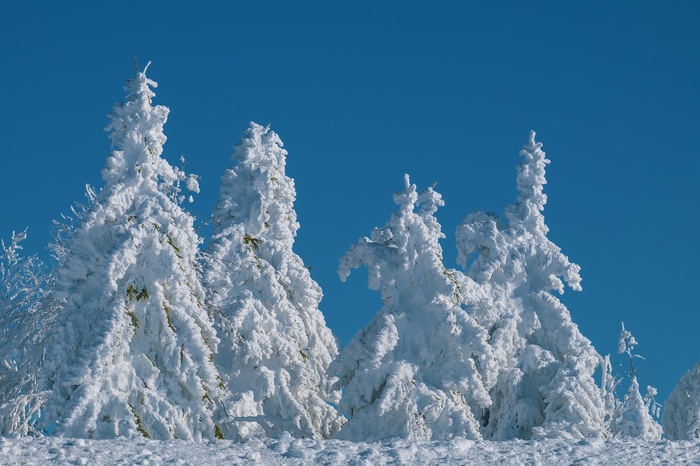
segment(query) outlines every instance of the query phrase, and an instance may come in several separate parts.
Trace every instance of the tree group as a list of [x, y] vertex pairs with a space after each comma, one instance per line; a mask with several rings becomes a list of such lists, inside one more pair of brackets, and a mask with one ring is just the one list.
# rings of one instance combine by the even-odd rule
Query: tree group
[[[341, 280], [362, 264], [369, 270], [369, 287], [380, 292], [383, 307], [342, 351], [319, 310], [322, 292], [293, 248], [297, 228], [294, 181], [285, 174], [286, 152], [278, 135], [252, 122], [235, 148], [233, 166], [222, 174], [220, 196], [212, 215], [213, 233], [204, 251], [192, 217], [183, 207], [183, 187], [198, 192], [198, 179], [169, 164], [162, 156], [168, 108], [153, 103], [155, 83], [142, 71], [128, 81], [126, 102], [114, 106], [108, 127], [113, 148], [103, 171], [104, 186], [97, 192], [89, 188], [87, 205], [74, 210], [74, 219], [60, 226], [54, 245], [55, 267], [48, 268], [35, 257], [19, 255], [25, 233], [15, 234], [0, 256], [0, 325], [0, 433], [99, 438], [143, 436], [156, 439], [239, 439], [283, 435], [368, 441], [395, 437], [432, 440], [461, 436], [488, 440], [628, 436], [656, 439], [661, 435], [653, 388], [642, 398], [632, 362], [627, 394], [619, 400], [616, 393], [621, 377], [612, 375], [610, 357], [602, 358], [579, 330], [558, 295], [567, 287], [581, 291], [579, 269], [548, 238], [543, 213], [546, 158], [533, 132], [522, 150], [517, 177], [518, 199], [500, 215], [471, 212], [455, 231], [461, 270], [445, 268], [440, 240], [445, 237], [434, 214], [445, 202], [431, 187], [420, 193], [407, 174], [394, 200], [398, 208], [385, 225], [357, 241], [340, 260]], [[698, 368], [679, 383], [663, 417], [671, 438], [698, 438], [700, 415], [687, 408], [687, 399], [699, 400]], [[623, 327], [620, 352], [632, 358], [636, 342]]]

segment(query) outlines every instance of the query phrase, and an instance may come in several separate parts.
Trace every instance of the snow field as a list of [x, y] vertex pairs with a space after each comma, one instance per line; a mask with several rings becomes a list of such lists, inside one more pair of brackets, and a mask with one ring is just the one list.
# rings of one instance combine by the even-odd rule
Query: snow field
[[330, 440], [295, 439], [287, 435], [279, 439], [257, 440], [241, 443], [226, 440], [196, 443], [176, 440], [158, 441], [139, 438], [132, 439], [98, 440], [17, 437], [0, 439], [0, 462], [3, 466], [67, 464], [80, 465], [211, 465], [224, 464], [247, 465], [338, 465], [361, 466], [404, 465], [528, 465], [537, 466], [566, 465], [626, 465], [681, 465], [700, 464], [700, 443], [685, 441], [660, 441], [652, 442], [635, 439], [591, 440], [570, 441], [558, 440], [524, 441], [516, 440], [493, 442], [468, 440], [463, 438], [433, 442], [400, 440], [375, 443], [353, 442]]

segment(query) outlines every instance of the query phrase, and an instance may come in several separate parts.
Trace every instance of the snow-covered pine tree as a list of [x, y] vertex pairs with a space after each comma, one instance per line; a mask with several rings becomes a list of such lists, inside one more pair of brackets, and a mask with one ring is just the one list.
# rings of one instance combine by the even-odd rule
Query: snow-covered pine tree
[[470, 214], [457, 229], [458, 259], [465, 269], [469, 263], [468, 275], [481, 285], [491, 288], [491, 303], [474, 310], [477, 320], [487, 328], [498, 360], [498, 382], [491, 392], [492, 402], [483, 430], [485, 438], [496, 439], [557, 437], [566, 438], [597, 437], [603, 435], [605, 411], [601, 391], [594, 382], [593, 374], [601, 358], [572, 321], [569, 311], [551, 292], [563, 293], [564, 285], [560, 277], [574, 290], [581, 290], [579, 270], [547, 237], [548, 230], [542, 212], [547, 199], [543, 191], [547, 159], [532, 131], [529, 141], [519, 153], [523, 158], [517, 174], [518, 202], [506, 207], [504, 223], [495, 214], [479, 212]]
[[[58, 272], [56, 295], [65, 302], [57, 317], [40, 376], [43, 388], [53, 392], [37, 424], [45, 433], [73, 437], [99, 438], [144, 436], [156, 439], [214, 439], [221, 434], [216, 422], [216, 401], [223, 389], [212, 359], [218, 340], [210, 317], [204, 307], [204, 292], [197, 271], [198, 237], [193, 228], [193, 218], [178, 205], [181, 200], [179, 183], [186, 178], [184, 173], [168, 164], [161, 156], [165, 135], [161, 132], [169, 111], [166, 107], [152, 104], [154, 82], [147, 78], [144, 70], [126, 82], [127, 101], [114, 107], [106, 130], [110, 132], [113, 150], [103, 171], [104, 187], [81, 213], [79, 222], [63, 245], [62, 260]], [[197, 188], [191, 179], [188, 187]]]
[[664, 409], [662, 417], [663, 432], [669, 440], [695, 440], [700, 439], [700, 362], [698, 362], [693, 369], [684, 374], [680, 379], [664, 405]]
[[627, 392], [622, 400], [617, 402], [610, 424], [611, 435], [618, 437], [634, 437], [646, 440], [660, 440], [662, 433], [662, 427], [654, 418], [659, 416], [660, 406], [655, 402], [654, 397], [657, 392], [654, 387], [648, 386], [646, 396], [642, 397], [640, 391], [633, 359], [642, 357], [634, 352], [637, 342], [633, 335], [625, 328], [623, 322], [618, 345], [618, 353], [628, 355], [630, 369], [628, 374], [630, 382]]
[[404, 188], [393, 196], [399, 208], [386, 225], [373, 231], [370, 238], [360, 238], [340, 261], [339, 274], [344, 281], [352, 270], [364, 264], [369, 270], [369, 288], [380, 291], [383, 307], [369, 325], [355, 336], [330, 368], [340, 376], [338, 384], [344, 391], [339, 407], [350, 419], [340, 433], [340, 438], [352, 440], [376, 440], [394, 437], [414, 439], [447, 439], [458, 435], [478, 440], [482, 413], [490, 404], [487, 387], [492, 381], [485, 381], [480, 374], [496, 372], [490, 365], [494, 362], [485, 331], [459, 303], [467, 300], [459, 294], [472, 292], [461, 273], [444, 267], [439, 239], [444, 236], [434, 214], [443, 203], [440, 195], [430, 187], [419, 195], [406, 174]]
[[233, 402], [227, 406], [232, 437], [280, 436], [285, 431], [296, 437], [327, 437], [337, 432], [344, 419], [329, 402], [337, 403], [339, 396], [327, 374], [328, 366], [338, 352], [337, 343], [318, 308], [323, 293], [292, 247], [299, 227], [293, 205], [295, 200], [294, 181], [285, 174], [286, 152], [278, 135], [266, 127], [251, 123], [235, 150], [233, 157], [237, 164], [223, 173], [219, 200], [213, 214], [214, 232], [205, 255], [204, 276], [211, 306], [218, 311], [215, 321], [221, 341], [215, 360], [233, 396]]
[[21, 243], [27, 236], [26, 230], [20, 233], [13, 233], [10, 245], [0, 242], [0, 407], [0, 435], [15, 433], [24, 435], [37, 433], [33, 426], [49, 393], [38, 389], [36, 369], [43, 362], [43, 350], [55, 315], [49, 293], [52, 279], [52, 275], [44, 263], [35, 255], [25, 256], [21, 254]]

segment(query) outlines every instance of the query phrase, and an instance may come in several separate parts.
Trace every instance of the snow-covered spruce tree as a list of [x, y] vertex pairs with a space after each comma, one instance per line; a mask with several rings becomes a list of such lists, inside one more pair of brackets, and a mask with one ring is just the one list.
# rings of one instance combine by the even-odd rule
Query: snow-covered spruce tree
[[[165, 135], [161, 132], [169, 111], [165, 106], [152, 106], [154, 82], [147, 78], [144, 70], [127, 81], [127, 102], [114, 106], [108, 127], [113, 149], [103, 173], [105, 185], [80, 215], [80, 220], [64, 244], [57, 280], [57, 296], [65, 303], [57, 316], [40, 377], [43, 388], [53, 392], [37, 424], [45, 433], [71, 437], [99, 438], [144, 436], [156, 439], [213, 439], [222, 435], [216, 423], [216, 402], [223, 390], [212, 358], [218, 342], [211, 319], [204, 307], [204, 293], [197, 271], [198, 238], [193, 227], [193, 218], [180, 207], [179, 182], [185, 179], [184, 173], [168, 164], [161, 156]], [[189, 187], [196, 188], [196, 183], [190, 178]]]
[[564, 292], [563, 280], [574, 290], [581, 290], [579, 270], [547, 237], [548, 230], [542, 212], [547, 199], [543, 191], [547, 159], [532, 131], [529, 141], [519, 153], [524, 158], [518, 168], [517, 185], [519, 193], [518, 202], [506, 207], [504, 223], [495, 214], [479, 212], [470, 214], [457, 229], [458, 259], [464, 267], [472, 261], [467, 274], [481, 285], [490, 287], [491, 303], [474, 309], [477, 320], [487, 328], [498, 362], [498, 383], [490, 392], [493, 403], [489, 410], [483, 431], [484, 438], [499, 440], [515, 438], [529, 439], [547, 437], [576, 438], [601, 436], [604, 432], [605, 408], [600, 389], [595, 384], [593, 374], [600, 361], [598, 354], [572, 321], [569, 311], [551, 292]]
[[399, 207], [386, 225], [373, 231], [370, 238], [360, 238], [340, 261], [339, 273], [342, 280], [346, 279], [352, 269], [364, 264], [369, 270], [369, 288], [380, 291], [383, 307], [369, 325], [355, 336], [331, 367], [333, 373], [339, 374], [338, 386], [344, 389], [339, 409], [351, 418], [340, 432], [340, 438], [359, 441], [399, 437], [411, 439], [446, 439], [456, 436], [480, 439], [480, 421], [483, 411], [491, 404], [487, 387], [492, 382], [483, 380], [481, 373], [494, 373], [493, 356], [486, 341], [486, 332], [459, 303], [465, 299], [460, 294], [471, 292], [463, 287], [462, 273], [444, 268], [439, 240], [443, 235], [434, 214], [443, 203], [441, 196], [430, 188], [419, 194], [406, 174], [404, 189], [394, 194], [394, 200]]
[[623, 399], [617, 402], [610, 423], [610, 431], [613, 436], [620, 437], [634, 437], [646, 440], [660, 440], [662, 433], [662, 427], [654, 418], [659, 416], [660, 406], [655, 402], [654, 397], [658, 391], [653, 387], [647, 385], [647, 394], [643, 398], [640, 391], [633, 359], [642, 357], [634, 352], [637, 342], [633, 335], [625, 328], [623, 322], [618, 345], [618, 353], [627, 355], [629, 359], [629, 371], [628, 375], [630, 385]]
[[695, 440], [700, 439], [700, 362], [698, 362], [693, 369], [684, 374], [680, 379], [664, 405], [664, 409], [662, 417], [663, 432], [669, 440]]
[[215, 322], [221, 341], [215, 360], [233, 396], [232, 402], [227, 407], [232, 437], [280, 436], [285, 431], [296, 437], [326, 438], [337, 432], [344, 418], [328, 402], [337, 403], [339, 396], [325, 372], [338, 351], [337, 344], [319, 309], [322, 291], [292, 247], [299, 226], [293, 206], [295, 199], [294, 181], [285, 174], [286, 152], [278, 135], [266, 127], [251, 123], [235, 150], [233, 158], [237, 163], [222, 175], [220, 198], [213, 214], [214, 232], [205, 255], [204, 276], [211, 306], [217, 311]]
[[43, 362], [43, 348], [48, 337], [55, 310], [51, 305], [49, 290], [53, 276], [46, 266], [36, 255], [24, 256], [20, 252], [22, 248], [21, 243], [27, 236], [26, 231], [19, 233], [13, 233], [10, 245], [0, 242], [0, 363], [0, 435], [15, 433], [24, 435], [37, 433], [33, 426], [49, 393], [38, 389], [36, 369]]

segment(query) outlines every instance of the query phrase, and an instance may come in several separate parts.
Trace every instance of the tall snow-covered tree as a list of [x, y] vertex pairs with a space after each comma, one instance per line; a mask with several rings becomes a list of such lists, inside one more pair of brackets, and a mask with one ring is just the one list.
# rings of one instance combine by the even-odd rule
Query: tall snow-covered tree
[[216, 324], [222, 341], [215, 360], [233, 396], [233, 402], [226, 408], [232, 422], [232, 435], [241, 438], [279, 435], [286, 431], [297, 437], [327, 438], [340, 428], [343, 418], [329, 402], [337, 402], [339, 393], [331, 388], [332, 382], [325, 372], [338, 351], [337, 344], [319, 309], [322, 292], [301, 259], [292, 249], [299, 226], [293, 206], [295, 199], [294, 181], [284, 173], [287, 153], [278, 135], [266, 127], [252, 123], [234, 150], [235, 165], [224, 172], [219, 200], [213, 215], [214, 233], [207, 249], [204, 275], [211, 305], [218, 310]]
[[48, 392], [39, 390], [35, 369], [43, 362], [43, 349], [50, 333], [51, 324], [55, 315], [49, 292], [53, 276], [43, 262], [35, 255], [26, 256], [21, 254], [22, 247], [21, 243], [27, 236], [26, 230], [20, 233], [13, 233], [11, 242], [7, 246], [3, 240], [0, 244], [0, 436], [12, 433], [27, 434], [36, 434], [33, 424], [40, 415], [40, 411], [48, 396]]
[[[204, 293], [198, 273], [197, 257], [200, 240], [193, 228], [193, 218], [181, 208], [180, 182], [186, 179], [185, 174], [161, 157], [166, 138], [162, 131], [168, 115], [167, 107], [152, 104], [154, 82], [146, 77], [145, 70], [126, 82], [127, 100], [113, 108], [106, 130], [110, 132], [113, 150], [103, 171], [104, 186], [80, 215], [80, 221], [63, 244], [63, 259], [58, 271], [56, 296], [65, 303], [56, 318], [40, 376], [42, 387], [52, 393], [37, 424], [46, 433], [72, 437], [100, 438], [143, 436], [158, 439], [174, 438], [196, 440], [220, 437], [221, 432], [216, 423], [217, 400], [221, 398], [222, 386], [212, 358], [218, 341], [211, 318], [204, 307]], [[189, 187], [196, 189], [196, 183], [189, 179]]]
[[339, 407], [350, 418], [339, 437], [351, 440], [376, 440], [394, 437], [414, 439], [445, 439], [458, 436], [480, 439], [480, 420], [490, 401], [487, 388], [492, 382], [484, 379], [481, 374], [493, 373], [493, 358], [485, 331], [459, 303], [468, 300], [460, 294], [473, 293], [472, 286], [460, 272], [444, 267], [439, 239], [444, 236], [434, 214], [443, 203], [440, 195], [431, 188], [419, 193], [406, 174], [404, 188], [393, 196], [398, 208], [387, 224], [356, 242], [340, 261], [339, 274], [344, 281], [353, 269], [365, 264], [369, 272], [369, 288], [380, 291], [383, 306], [371, 323], [354, 337], [330, 368], [340, 376], [338, 384], [344, 391]]
[[635, 358], [643, 359], [633, 351], [638, 343], [630, 331], [626, 329], [623, 322], [619, 338], [618, 349], [618, 354], [626, 354], [629, 359], [629, 387], [622, 400], [617, 402], [610, 423], [610, 430], [612, 435], [618, 437], [634, 437], [646, 440], [660, 440], [662, 433], [662, 427], [655, 419], [659, 416], [660, 406], [653, 400], [657, 392], [654, 387], [647, 386], [647, 394], [643, 397], [640, 392], [634, 361]]
[[469, 215], [457, 229], [459, 260], [465, 268], [469, 265], [468, 276], [490, 289], [490, 303], [475, 310], [476, 319], [487, 328], [498, 360], [498, 382], [491, 391], [492, 404], [483, 431], [485, 438], [495, 439], [555, 437], [571, 438], [596, 437], [604, 433], [605, 410], [601, 392], [594, 382], [593, 373], [601, 360], [598, 354], [572, 321], [569, 311], [552, 292], [564, 293], [564, 281], [574, 290], [581, 290], [579, 266], [570, 262], [560, 249], [547, 238], [548, 229], [542, 212], [547, 199], [542, 189], [545, 182], [545, 167], [548, 162], [532, 131], [529, 141], [519, 153], [523, 158], [517, 173], [518, 201], [505, 209], [505, 222], [492, 213], [475, 212]]
[[665, 404], [662, 418], [663, 432], [669, 440], [695, 440], [700, 439], [700, 361], [693, 368], [682, 376], [674, 388]]

